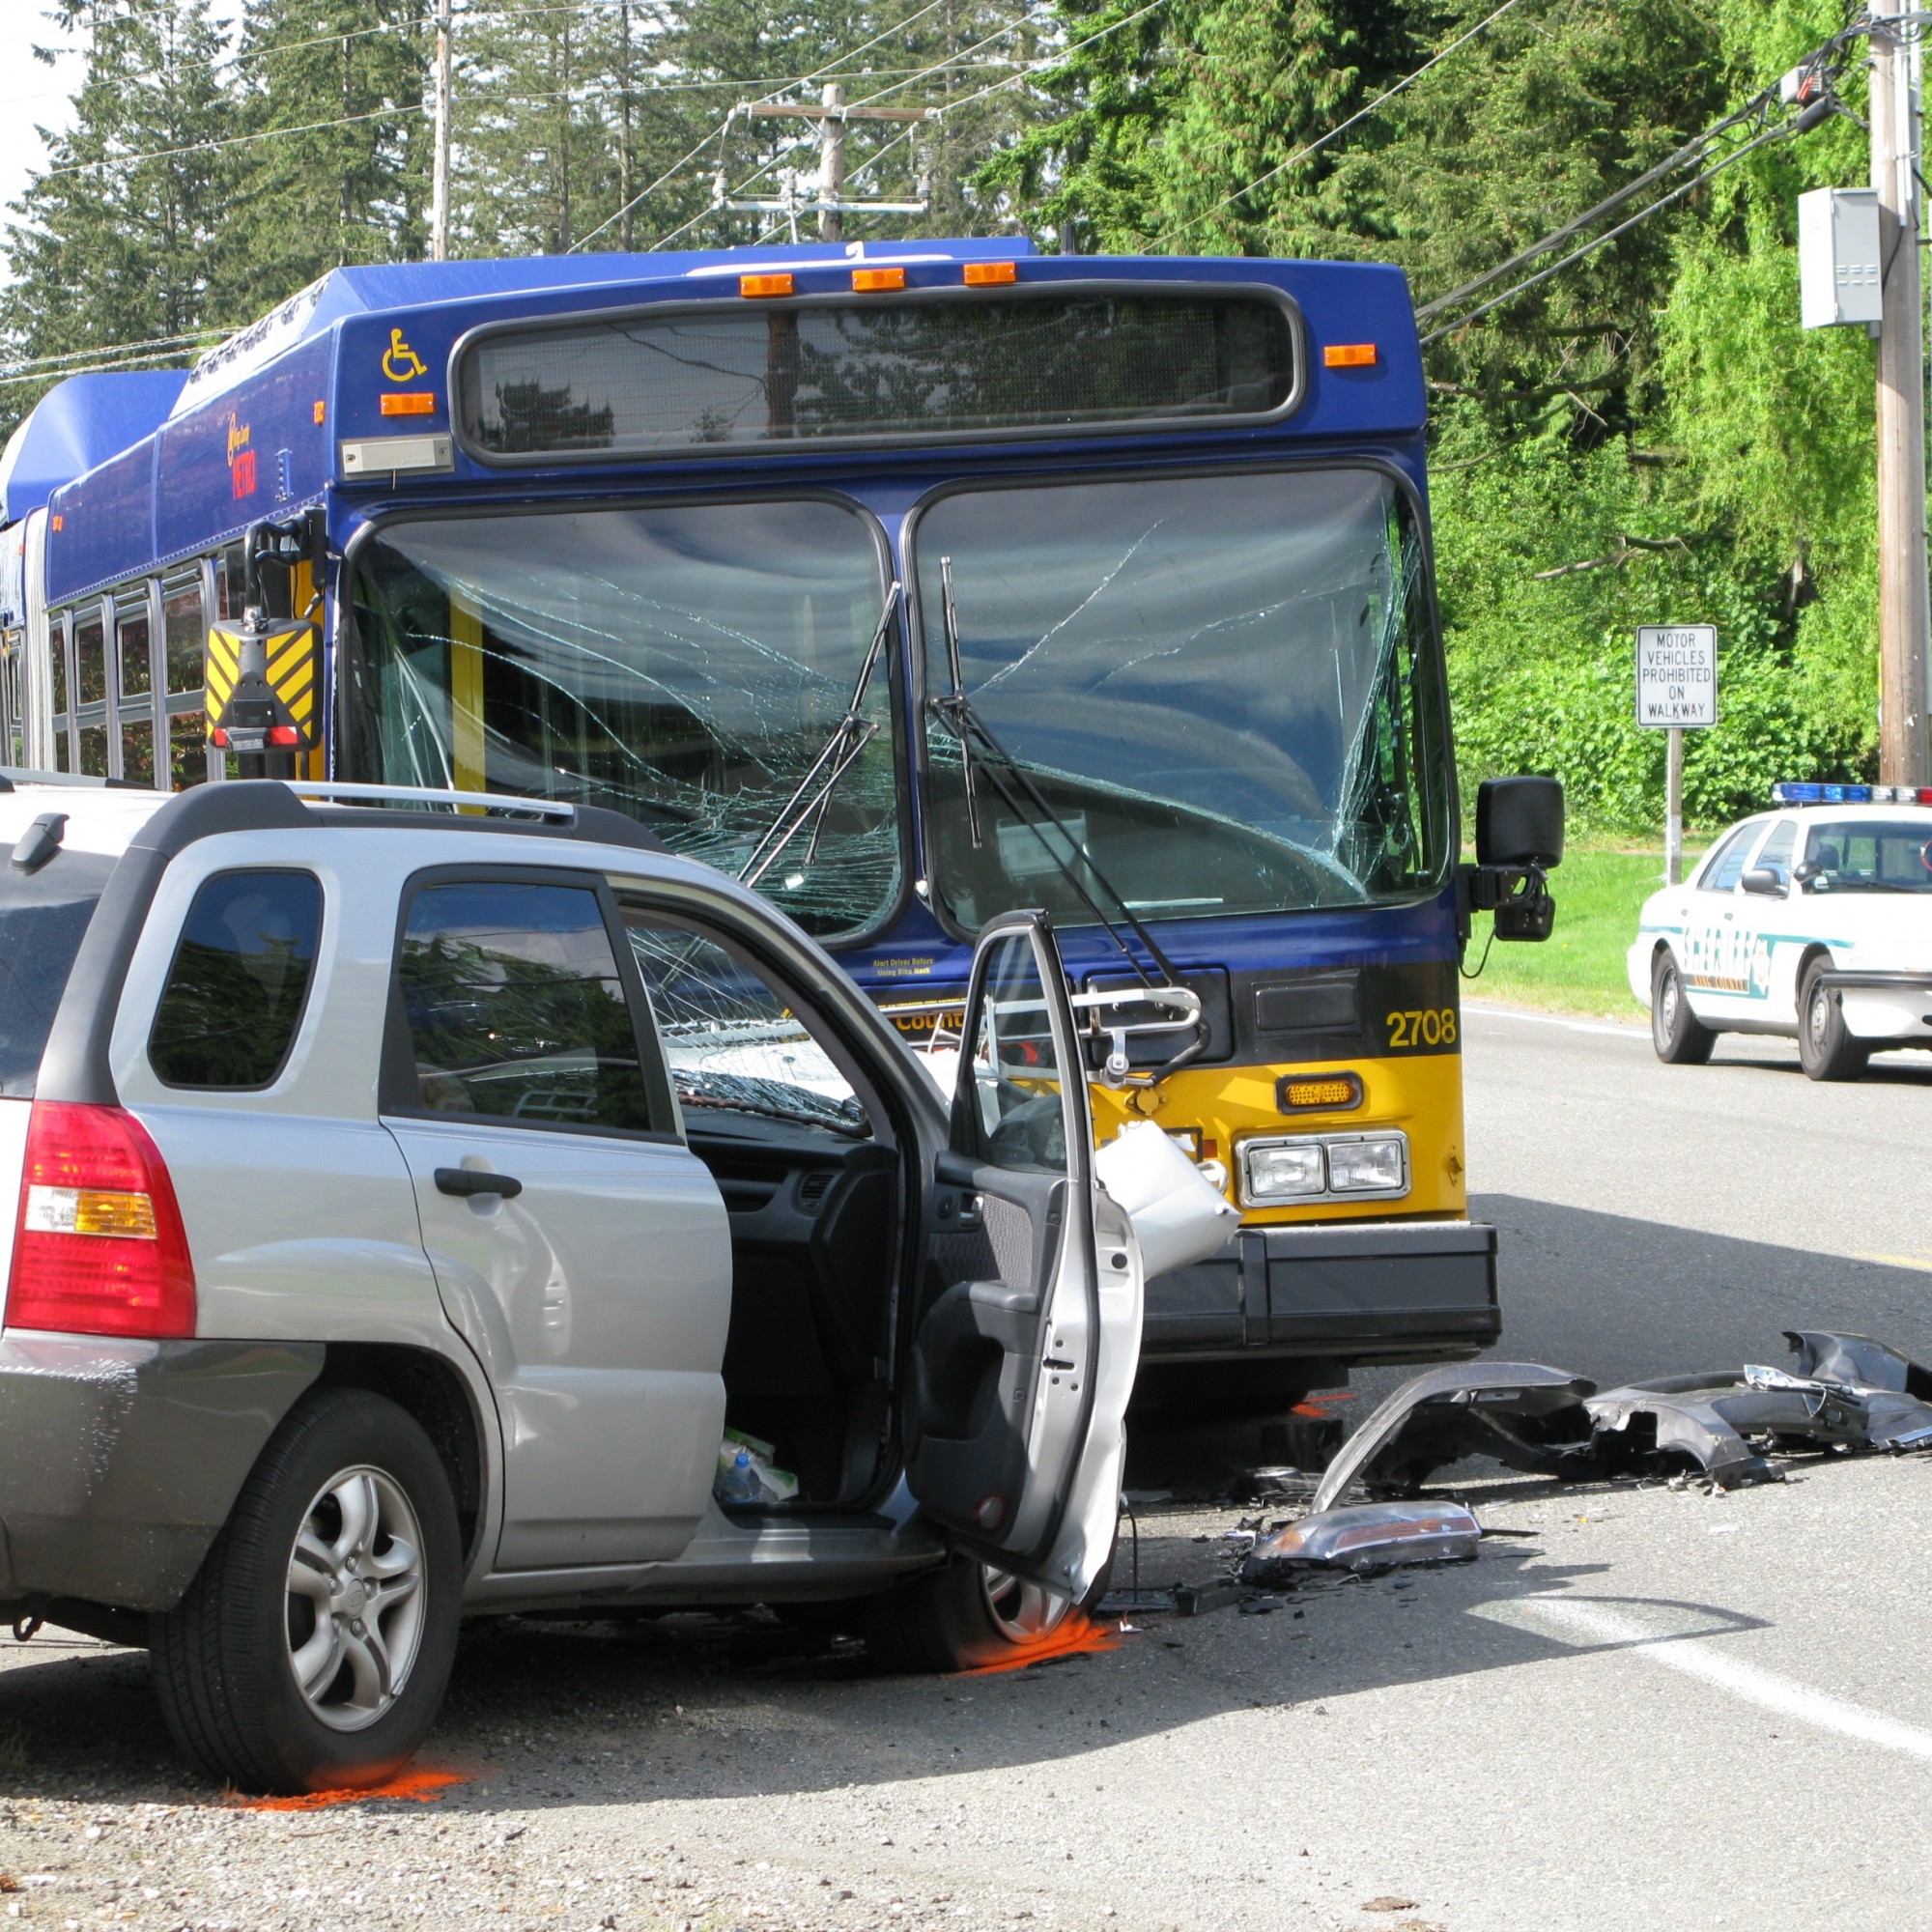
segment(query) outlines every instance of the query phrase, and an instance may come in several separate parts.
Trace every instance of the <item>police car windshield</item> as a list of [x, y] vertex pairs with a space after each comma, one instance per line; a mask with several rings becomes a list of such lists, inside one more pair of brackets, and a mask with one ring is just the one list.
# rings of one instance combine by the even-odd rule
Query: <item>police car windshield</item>
[[1804, 864], [1809, 870], [1807, 883], [1812, 891], [1932, 894], [1932, 821], [1863, 821], [1825, 822], [1807, 827]]

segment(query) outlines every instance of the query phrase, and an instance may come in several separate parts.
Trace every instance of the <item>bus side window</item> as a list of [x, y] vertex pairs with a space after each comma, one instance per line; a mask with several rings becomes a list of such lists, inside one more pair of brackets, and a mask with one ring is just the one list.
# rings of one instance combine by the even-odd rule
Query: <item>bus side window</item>
[[230, 544], [221, 551], [215, 565], [217, 618], [222, 621], [239, 621], [242, 616], [245, 596], [245, 552], [242, 544]]
[[207, 781], [210, 753], [206, 739], [204, 709], [204, 647], [207, 623], [201, 581], [164, 586], [163, 611], [169, 788], [177, 790]]
[[85, 776], [107, 777], [106, 658], [105, 633], [99, 606], [95, 606], [85, 617], [77, 617], [73, 630], [74, 661], [77, 689], [74, 693], [79, 718], [79, 771]]

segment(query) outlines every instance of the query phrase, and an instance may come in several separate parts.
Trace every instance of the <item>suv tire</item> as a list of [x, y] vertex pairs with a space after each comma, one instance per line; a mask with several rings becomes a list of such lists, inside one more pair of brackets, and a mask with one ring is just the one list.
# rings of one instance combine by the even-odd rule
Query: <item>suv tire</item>
[[1866, 1069], [1871, 1048], [1847, 1030], [1839, 1003], [1829, 988], [1820, 983], [1831, 963], [1827, 958], [1814, 959], [1804, 973], [1799, 999], [1799, 1051], [1804, 1071], [1811, 1080], [1839, 1082], [1859, 1078]]
[[1042, 1644], [1059, 1632], [1071, 1613], [1089, 1617], [1109, 1589], [1113, 1561], [1112, 1552], [1079, 1605], [962, 1554], [868, 1603], [865, 1634], [873, 1664], [885, 1672], [947, 1674], [1011, 1661], [1028, 1648]]
[[153, 1670], [164, 1717], [178, 1746], [207, 1772], [246, 1791], [288, 1794], [373, 1785], [389, 1777], [417, 1750], [438, 1713], [453, 1661], [460, 1612], [461, 1543], [450, 1483], [427, 1435], [409, 1413], [388, 1399], [355, 1389], [327, 1389], [304, 1396], [270, 1440], [180, 1605], [154, 1620]]
[[1685, 992], [1681, 973], [1673, 954], [1665, 948], [1659, 951], [1653, 962], [1651, 1010], [1653, 1043], [1659, 1060], [1675, 1065], [1703, 1065], [1710, 1060], [1718, 1035], [1695, 1018]]

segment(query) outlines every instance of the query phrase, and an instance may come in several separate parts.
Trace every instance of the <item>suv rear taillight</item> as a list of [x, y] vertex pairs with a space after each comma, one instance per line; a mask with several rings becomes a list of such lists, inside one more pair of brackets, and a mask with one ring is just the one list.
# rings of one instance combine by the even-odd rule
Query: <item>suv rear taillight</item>
[[192, 1264], [172, 1184], [158, 1151], [137, 1119], [118, 1107], [36, 1100], [31, 1111], [6, 1314], [8, 1327], [159, 1339], [192, 1337], [196, 1322], [196, 1293]]

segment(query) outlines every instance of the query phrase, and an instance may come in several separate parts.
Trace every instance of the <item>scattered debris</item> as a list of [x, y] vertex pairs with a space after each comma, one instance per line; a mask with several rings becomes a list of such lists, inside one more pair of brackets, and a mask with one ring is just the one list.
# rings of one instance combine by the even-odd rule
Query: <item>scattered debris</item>
[[1391, 1913], [1416, 1909], [1418, 1902], [1414, 1900], [1384, 1895], [1367, 1901], [1358, 1909], [1368, 1913]]
[[1264, 1587], [1292, 1586], [1297, 1571], [1312, 1566], [1339, 1567], [1358, 1572], [1404, 1564], [1473, 1560], [1483, 1530], [1471, 1511], [1457, 1503], [1398, 1501], [1338, 1508], [1301, 1518], [1257, 1545], [1240, 1571], [1243, 1582]]
[[1207, 1614], [1239, 1602], [1243, 1594], [1241, 1585], [1234, 1579], [1196, 1585], [1181, 1585], [1173, 1592], [1176, 1613], [1182, 1617], [1193, 1617]]

